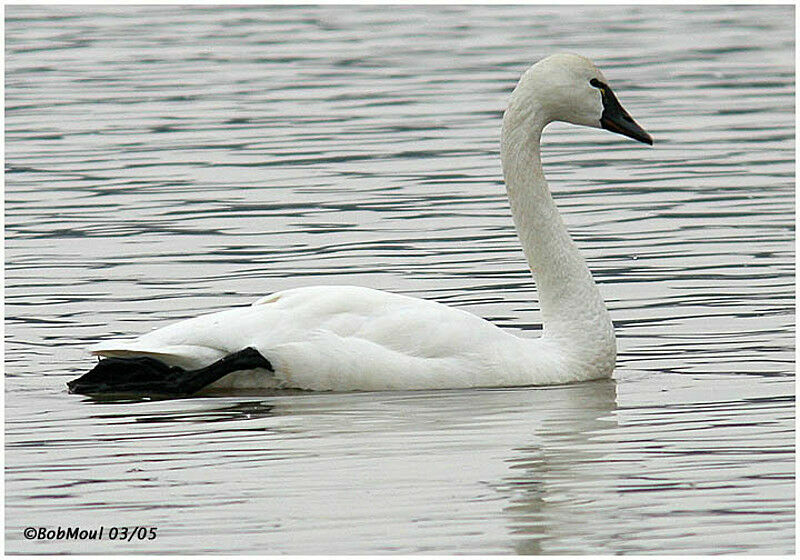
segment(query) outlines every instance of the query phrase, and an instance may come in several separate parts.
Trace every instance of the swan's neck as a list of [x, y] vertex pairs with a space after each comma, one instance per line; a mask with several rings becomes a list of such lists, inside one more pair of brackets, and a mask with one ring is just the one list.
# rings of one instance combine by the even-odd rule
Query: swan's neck
[[504, 115], [501, 148], [503, 170], [513, 218], [525, 254], [537, 285], [543, 321], [543, 338], [556, 343], [570, 360], [577, 360], [584, 367], [613, 368], [616, 352], [616, 345], [611, 320], [604, 302], [587, 266], [570, 237], [551, 195], [543, 171], [540, 154], [541, 133], [548, 121], [543, 111], [536, 111], [536, 105], [529, 102], [512, 104]]

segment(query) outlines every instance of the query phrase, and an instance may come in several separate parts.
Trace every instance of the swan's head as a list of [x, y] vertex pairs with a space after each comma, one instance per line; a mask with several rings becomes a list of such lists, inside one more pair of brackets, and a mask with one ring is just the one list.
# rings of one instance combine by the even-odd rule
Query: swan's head
[[578, 55], [565, 53], [552, 55], [533, 65], [522, 77], [513, 94], [510, 108], [516, 105], [520, 108], [527, 105], [543, 116], [545, 122], [560, 121], [597, 128], [603, 128], [648, 144], [653, 145], [652, 137], [638, 125], [621, 105], [602, 73], [590, 60]]

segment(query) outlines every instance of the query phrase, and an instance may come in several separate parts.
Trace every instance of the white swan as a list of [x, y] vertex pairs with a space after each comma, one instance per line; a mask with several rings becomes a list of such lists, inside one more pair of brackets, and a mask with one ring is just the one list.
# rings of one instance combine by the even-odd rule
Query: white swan
[[608, 311], [585, 263], [566, 230], [548, 189], [540, 159], [540, 136], [547, 123], [558, 121], [606, 129], [652, 145], [652, 138], [622, 109], [602, 73], [587, 59], [573, 54], [557, 54], [540, 61], [525, 72], [512, 94], [503, 119], [501, 153], [504, 176], [515, 226], [538, 288], [543, 320], [542, 338], [524, 340], [472, 314], [433, 302], [360, 287], [344, 286], [303, 287], [271, 294], [248, 306], [187, 319], [128, 341], [107, 341], [91, 349], [102, 358], [95, 369], [69, 384], [70, 391], [84, 393], [116, 391], [186, 394], [202, 389], [290, 387], [313, 390], [370, 390], [454, 388], [558, 384], [611, 376], [616, 358], [615, 336]]

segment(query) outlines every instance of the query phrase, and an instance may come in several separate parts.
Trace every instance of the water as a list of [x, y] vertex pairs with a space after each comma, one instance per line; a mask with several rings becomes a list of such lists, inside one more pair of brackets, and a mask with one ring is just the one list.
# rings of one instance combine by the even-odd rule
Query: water
[[[5, 334], [6, 552], [16, 553], [91, 552], [275, 553], [793, 553], [794, 549], [794, 7], [474, 6], [415, 7], [6, 7]], [[246, 394], [157, 401], [99, 401], [65, 393], [65, 382], [92, 365], [85, 347], [105, 338], [142, 332], [179, 318], [250, 302], [263, 294], [293, 286], [329, 282], [365, 285], [436, 300], [471, 311], [526, 336], [540, 328], [536, 295], [514, 233], [500, 177], [498, 148], [500, 111], [523, 68], [559, 49], [581, 52], [598, 62], [630, 113], [657, 139], [654, 149], [602, 132], [553, 124], [545, 135], [544, 162], [561, 211], [600, 285], [617, 328], [621, 356], [613, 380], [564, 387], [422, 392]], [[156, 527], [155, 540], [25, 541], [27, 526], [40, 527]]]

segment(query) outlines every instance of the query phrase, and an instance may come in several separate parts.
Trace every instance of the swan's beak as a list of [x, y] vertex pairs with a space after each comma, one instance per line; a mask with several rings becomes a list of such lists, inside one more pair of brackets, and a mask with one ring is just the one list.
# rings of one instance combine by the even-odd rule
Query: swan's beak
[[601, 89], [602, 95], [602, 100], [604, 109], [600, 121], [601, 126], [605, 129], [653, 146], [653, 139], [644, 129], [639, 126], [621, 105], [611, 89], [607, 86]]

